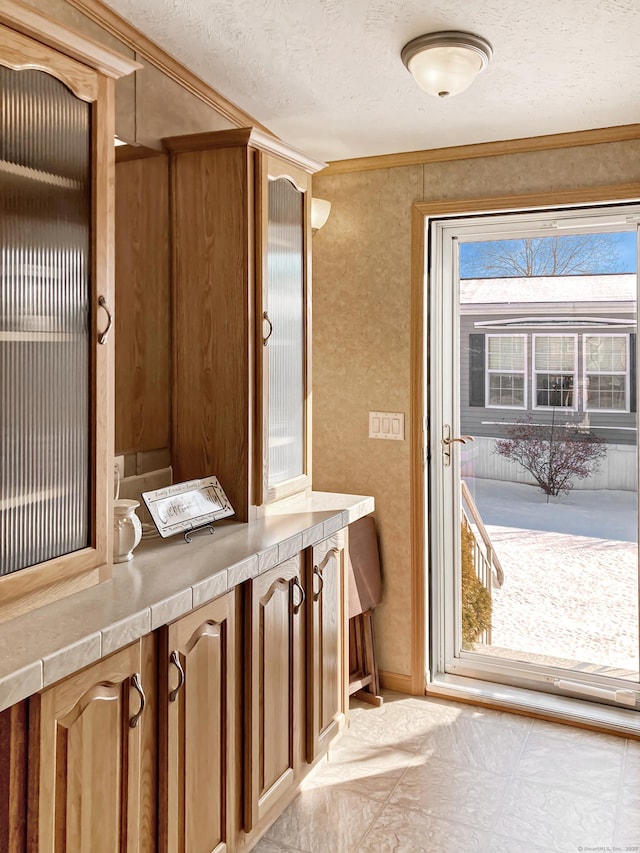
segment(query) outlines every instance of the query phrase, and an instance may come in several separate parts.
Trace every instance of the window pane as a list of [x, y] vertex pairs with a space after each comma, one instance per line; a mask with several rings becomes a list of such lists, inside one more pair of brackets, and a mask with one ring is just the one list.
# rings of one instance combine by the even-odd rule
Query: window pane
[[624, 376], [615, 375], [611, 376], [603, 375], [591, 375], [588, 380], [588, 400], [587, 404], [589, 409], [603, 409], [626, 410], [626, 382]]
[[575, 338], [571, 336], [536, 336], [534, 340], [535, 352], [535, 369], [543, 371], [562, 371], [573, 372], [575, 368]]
[[491, 374], [489, 378], [489, 405], [524, 407], [524, 377], [520, 375], [506, 374]]
[[552, 406], [555, 407], [573, 407], [573, 384], [574, 380], [573, 375], [539, 373], [536, 376], [536, 405], [544, 407]]
[[519, 371], [524, 371], [524, 338], [521, 336], [490, 336], [488, 339], [488, 366], [490, 370]]
[[586, 357], [587, 371], [626, 371], [627, 367], [626, 346], [627, 337], [601, 336], [589, 336], [585, 338], [586, 348]]

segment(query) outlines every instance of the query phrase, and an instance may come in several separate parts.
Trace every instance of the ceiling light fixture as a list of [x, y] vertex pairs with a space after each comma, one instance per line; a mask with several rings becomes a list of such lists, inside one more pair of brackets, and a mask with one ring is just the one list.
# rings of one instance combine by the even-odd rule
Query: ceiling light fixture
[[470, 86], [477, 75], [486, 68], [491, 60], [493, 52], [491, 44], [480, 36], [466, 32], [444, 31], [418, 36], [403, 47], [401, 54], [402, 61], [412, 74], [421, 88], [430, 94], [441, 98], [461, 93]]

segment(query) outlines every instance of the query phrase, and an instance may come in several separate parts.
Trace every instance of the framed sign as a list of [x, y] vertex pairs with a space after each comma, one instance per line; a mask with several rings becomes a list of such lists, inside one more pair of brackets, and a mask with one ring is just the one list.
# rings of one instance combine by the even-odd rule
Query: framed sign
[[184, 534], [210, 524], [214, 521], [233, 515], [234, 511], [216, 477], [212, 476], [202, 479], [189, 481], [141, 494], [161, 537], [166, 538], [180, 533]]

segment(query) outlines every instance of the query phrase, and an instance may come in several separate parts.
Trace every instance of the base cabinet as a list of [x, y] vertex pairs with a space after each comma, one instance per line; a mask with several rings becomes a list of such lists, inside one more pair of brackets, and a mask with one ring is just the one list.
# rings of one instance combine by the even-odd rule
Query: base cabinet
[[293, 790], [298, 780], [303, 759], [304, 681], [304, 604], [303, 571], [301, 555], [297, 555], [248, 582], [246, 589], [245, 638], [247, 653], [245, 660], [245, 788], [244, 830], [250, 833], [267, 817], [276, 804]]
[[155, 850], [155, 724], [153, 709], [155, 691], [153, 637], [149, 636], [53, 686], [30, 700], [28, 850], [43, 853], [151, 853]]
[[308, 553], [307, 568], [307, 625], [306, 670], [307, 697], [306, 754], [307, 760], [310, 764], [327, 751], [330, 743], [344, 726], [348, 707], [348, 660], [346, 593], [345, 532], [341, 531], [313, 547]]
[[159, 850], [163, 853], [230, 853], [235, 849], [238, 821], [236, 804], [239, 776], [236, 758], [237, 706], [238, 692], [236, 686], [237, 659], [236, 592], [232, 591], [186, 615], [160, 631], [160, 799], [160, 819]]

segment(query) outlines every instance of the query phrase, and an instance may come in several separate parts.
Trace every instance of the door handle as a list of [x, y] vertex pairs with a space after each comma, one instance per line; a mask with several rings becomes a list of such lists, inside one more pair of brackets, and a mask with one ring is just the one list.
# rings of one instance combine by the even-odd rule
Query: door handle
[[182, 687], [183, 687], [185, 679], [185, 673], [180, 661], [178, 650], [171, 651], [170, 662], [174, 665], [178, 672], [178, 682], [176, 687], [169, 692], [169, 702], [175, 702]]
[[441, 442], [443, 447], [442, 456], [442, 462], [445, 467], [449, 467], [451, 464], [451, 446], [455, 443], [465, 444], [474, 441], [474, 437], [469, 435], [454, 437], [451, 436], [451, 428], [449, 424], [443, 425]]
[[140, 701], [139, 711], [131, 717], [129, 724], [131, 728], [136, 728], [139, 722], [146, 705], [146, 697], [142, 686], [140, 673], [135, 673], [131, 676], [130, 685], [137, 691]]

